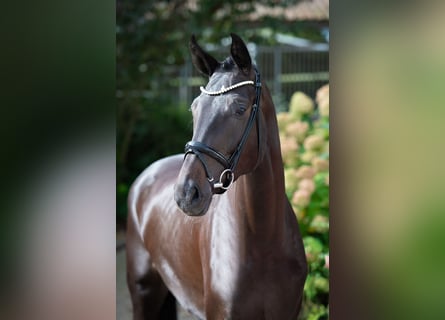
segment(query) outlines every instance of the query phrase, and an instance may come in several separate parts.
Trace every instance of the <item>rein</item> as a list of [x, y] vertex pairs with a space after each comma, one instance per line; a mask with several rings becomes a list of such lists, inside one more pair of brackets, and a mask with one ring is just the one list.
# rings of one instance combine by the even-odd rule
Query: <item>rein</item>
[[[196, 155], [203, 165], [209, 182], [213, 184], [213, 189], [218, 189], [227, 190], [234, 181], [234, 173], [243, 149], [255, 121], [255, 119], [257, 123], [258, 155], [260, 146], [259, 117], [257, 116], [260, 103], [261, 91], [261, 86], [260, 75], [257, 69], [255, 67], [255, 81], [250, 80], [237, 83], [227, 88], [222, 87], [219, 91], [209, 91], [202, 87], [200, 87], [201, 92], [211, 96], [215, 96], [224, 94], [239, 87], [247, 85], [251, 85], [255, 86], [256, 94], [255, 100], [246, 126], [244, 132], [238, 145], [235, 150], [229, 158], [226, 158], [223, 154], [201, 142], [195, 141], [189, 141], [185, 146], [185, 153], [184, 158], [191, 153]], [[205, 154], [220, 163], [224, 168], [219, 178], [219, 182], [213, 183], [214, 177], [211, 175], [205, 160], [201, 154]]]

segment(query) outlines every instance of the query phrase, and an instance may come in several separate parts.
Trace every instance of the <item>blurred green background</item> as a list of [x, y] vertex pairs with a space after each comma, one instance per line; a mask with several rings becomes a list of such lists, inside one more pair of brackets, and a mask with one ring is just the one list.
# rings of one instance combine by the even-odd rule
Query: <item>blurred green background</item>
[[[263, 18], [256, 22], [232, 21], [236, 14], [201, 14], [200, 20], [191, 21], [192, 12], [178, 8], [174, 14], [165, 14], [152, 3], [137, 1], [49, 1], [29, 2], [4, 2], [2, 9], [2, 37], [5, 47], [0, 51], [2, 104], [0, 120], [3, 139], [1, 163], [2, 173], [1, 197], [2, 254], [0, 319], [38, 318], [35, 308], [24, 307], [23, 292], [31, 290], [23, 266], [36, 270], [35, 263], [20, 263], [13, 257], [27, 254], [17, 243], [38, 245], [41, 250], [32, 250], [38, 263], [55, 266], [52, 270], [73, 270], [58, 265], [72, 257], [88, 265], [62, 280], [39, 281], [28, 304], [43, 309], [48, 306], [73, 318], [73, 310], [82, 311], [82, 319], [112, 318], [110, 310], [114, 311], [115, 295], [107, 285], [114, 286], [115, 274], [109, 270], [115, 263], [114, 165], [107, 162], [115, 159], [114, 148], [103, 153], [103, 137], [114, 147], [114, 113], [118, 104], [118, 123], [122, 120], [125, 94], [116, 95], [115, 86], [122, 91], [148, 90], [153, 95], [166, 94], [153, 88], [169, 75], [163, 62], [168, 56], [154, 55], [158, 49], [171, 52], [179, 46], [185, 63], [188, 58], [187, 47], [189, 33], [196, 32], [201, 44], [216, 43], [230, 31], [258, 44], [274, 40], [273, 36], [260, 37], [258, 29], [273, 35], [276, 30], [315, 39], [321, 36], [319, 32], [312, 32], [314, 23], [294, 20]], [[330, 224], [329, 315], [331, 319], [445, 319], [445, 262], [443, 246], [445, 242], [444, 149], [445, 89], [445, 43], [442, 39], [445, 28], [445, 3], [441, 1], [386, 2], [366, 1], [335, 1], [330, 5], [329, 24], [332, 34], [329, 57], [332, 103], [335, 108], [330, 117]], [[111, 180], [106, 199], [97, 199], [97, 192], [89, 192], [87, 197], [78, 197], [91, 181], [85, 178], [85, 188], [75, 188], [55, 208], [55, 214], [69, 217], [67, 225], [52, 219], [42, 219], [48, 212], [34, 201], [49, 205], [60, 199], [53, 193], [71, 180], [52, 169], [70, 167], [71, 160], [81, 165], [72, 173], [81, 176], [92, 167], [108, 168], [103, 181]], [[48, 246], [25, 231], [28, 224], [33, 230], [35, 219], [41, 220], [43, 234], [55, 232], [58, 238]], [[125, 166], [118, 160], [118, 181], [125, 187], [138, 172], [138, 168], [126, 169], [131, 163], [127, 158]], [[57, 294], [65, 302], [39, 305], [39, 300], [53, 284], [59, 286]], [[145, 111], [156, 99], [134, 99], [150, 120], [154, 115]], [[10, 317], [4, 309], [29, 310], [28, 317]], [[83, 150], [91, 145], [95, 160], [98, 152], [106, 159], [103, 163], [92, 160]], [[144, 74], [138, 72], [138, 66], [149, 61], [156, 61]], [[118, 159], [122, 159], [122, 129], [118, 129]], [[145, 12], [164, 20], [140, 22]], [[105, 221], [97, 219], [98, 211], [88, 205], [103, 207]], [[173, 42], [167, 41], [173, 30], [183, 35]], [[53, 183], [57, 185], [43, 197], [38, 194]], [[147, 153], [163, 144], [145, 144]], [[24, 286], [13, 289], [17, 279], [24, 280]], [[233, 2], [225, 1], [222, 7], [232, 10]], [[281, 102], [274, 97], [276, 105], [289, 106], [289, 101]], [[97, 307], [107, 312], [103, 317], [97, 316]], [[70, 297], [67, 293], [78, 292], [82, 299]], [[85, 270], [97, 272], [94, 276], [86, 277]], [[73, 284], [84, 286], [84, 290], [73, 290]], [[79, 256], [73, 255], [72, 246], [79, 248]], [[136, 104], [127, 99], [128, 108], [136, 108]], [[47, 319], [61, 319], [61, 313], [53, 317], [39, 317]], [[130, 130], [131, 141], [136, 141], [134, 131]], [[92, 313], [90, 317], [83, 315], [87, 309]], [[29, 210], [22, 210], [22, 204], [29, 205]], [[91, 284], [103, 291], [91, 290]], [[284, 0], [275, 6], [288, 5]], [[113, 253], [105, 258], [103, 252]], [[55, 244], [60, 250], [52, 250]]]

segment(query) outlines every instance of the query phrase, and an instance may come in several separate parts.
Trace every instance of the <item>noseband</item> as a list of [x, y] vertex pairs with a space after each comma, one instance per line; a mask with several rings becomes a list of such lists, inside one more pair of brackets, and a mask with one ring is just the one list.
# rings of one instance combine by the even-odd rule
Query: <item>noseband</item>
[[[257, 69], [255, 67], [255, 82], [250, 80], [237, 83], [227, 88], [222, 87], [220, 91], [209, 91], [201, 86], [200, 91], [206, 94], [212, 96], [222, 95], [230, 91], [245, 85], [251, 85], [255, 86], [256, 94], [255, 100], [246, 126], [244, 132], [238, 145], [235, 150], [229, 158], [226, 158], [223, 154], [201, 142], [195, 141], [189, 141], [185, 146], [185, 154], [184, 158], [191, 153], [196, 155], [203, 165], [207, 176], [208, 181], [212, 184], [214, 189], [218, 189], [227, 190], [234, 181], [234, 173], [242, 152], [243, 148], [252, 128], [253, 124], [256, 119], [257, 125], [258, 151], [260, 142], [259, 131], [259, 118], [257, 115], [260, 103], [261, 91], [261, 86], [260, 75]], [[202, 155], [202, 153], [212, 158], [221, 164], [225, 168], [221, 174], [218, 182], [213, 183], [214, 179], [209, 170], [205, 160]]]

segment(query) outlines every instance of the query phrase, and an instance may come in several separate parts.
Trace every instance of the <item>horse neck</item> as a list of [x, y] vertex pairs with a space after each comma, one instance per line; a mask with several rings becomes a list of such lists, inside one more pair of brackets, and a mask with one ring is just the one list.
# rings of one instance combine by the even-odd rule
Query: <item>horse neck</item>
[[258, 234], [262, 239], [267, 240], [280, 235], [284, 224], [285, 198], [284, 175], [276, 115], [273, 103], [267, 88], [262, 95], [261, 115], [264, 119], [264, 123], [267, 129], [260, 131], [267, 136], [261, 138], [261, 159], [254, 171], [245, 175], [240, 177], [237, 189], [237, 199], [244, 210], [246, 217], [247, 226], [254, 234]]

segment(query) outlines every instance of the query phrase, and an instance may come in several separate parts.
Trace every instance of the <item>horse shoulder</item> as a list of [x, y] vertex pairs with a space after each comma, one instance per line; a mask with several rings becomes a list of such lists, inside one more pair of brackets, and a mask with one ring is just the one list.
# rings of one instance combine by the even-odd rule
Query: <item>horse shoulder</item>
[[183, 155], [175, 155], [161, 159], [153, 163], [144, 170], [135, 180], [130, 189], [128, 197], [128, 219], [135, 223], [142, 237], [144, 227], [151, 214], [156, 211], [151, 210], [156, 203], [162, 200], [159, 196], [165, 188], [173, 188], [174, 183], [182, 164]]

